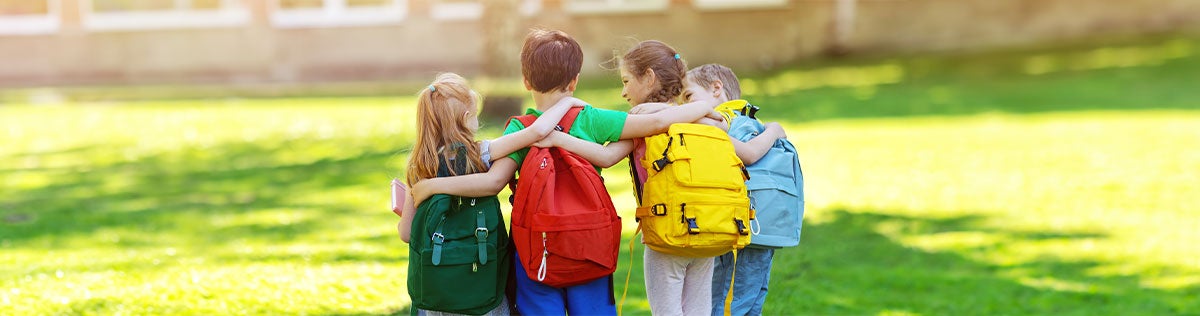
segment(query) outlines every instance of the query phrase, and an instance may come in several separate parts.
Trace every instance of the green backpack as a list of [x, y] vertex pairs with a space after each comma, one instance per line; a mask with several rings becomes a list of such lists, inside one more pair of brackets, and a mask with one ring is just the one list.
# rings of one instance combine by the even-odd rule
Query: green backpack
[[[412, 304], [412, 314], [416, 315], [417, 309], [476, 315], [485, 314], [497, 307], [504, 297], [511, 263], [508, 237], [497, 196], [475, 198], [438, 194], [421, 203], [417, 209], [412, 225], [409, 252], [408, 289]], [[465, 170], [464, 150], [459, 150], [456, 170]], [[438, 177], [450, 175], [444, 162], [439, 166]]]

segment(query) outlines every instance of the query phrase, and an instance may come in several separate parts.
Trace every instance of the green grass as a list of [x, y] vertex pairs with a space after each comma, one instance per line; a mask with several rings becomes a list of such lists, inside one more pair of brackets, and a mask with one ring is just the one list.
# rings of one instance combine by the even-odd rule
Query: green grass
[[[1192, 87], [1200, 68], [1200, 41], [1185, 36], [1127, 42], [966, 55], [845, 60], [747, 76], [749, 99], [764, 107], [762, 117], [783, 121], [804, 162], [809, 203], [802, 245], [777, 252], [766, 314], [938, 315], [949, 314], [1199, 314], [1200, 310], [1200, 226], [1200, 150], [1200, 91]], [[2, 106], [0, 115], [0, 314], [406, 314], [406, 247], [395, 235], [396, 216], [387, 210], [387, 180], [400, 175], [413, 135], [411, 97], [384, 97], [150, 101], [60, 106]], [[617, 278], [618, 296], [628, 268], [634, 267], [626, 311], [647, 314], [639, 247], [633, 258], [623, 251]], [[631, 234], [633, 201], [624, 164], [604, 172], [607, 184]], [[599, 105], [623, 108], [612, 86], [598, 83], [578, 95]]]

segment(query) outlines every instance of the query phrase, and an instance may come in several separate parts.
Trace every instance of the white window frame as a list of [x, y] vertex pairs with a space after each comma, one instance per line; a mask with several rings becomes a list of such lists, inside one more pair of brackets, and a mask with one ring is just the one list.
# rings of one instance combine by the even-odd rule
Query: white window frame
[[[452, 21], [467, 20], [479, 20], [482, 16], [484, 9], [483, 2], [488, 0], [482, 0], [471, 3], [442, 3], [436, 0], [432, 3], [430, 14], [433, 19], [438, 20]], [[542, 0], [522, 0], [518, 5], [519, 13], [524, 16], [532, 16], [540, 11], [542, 7]]]
[[47, 14], [0, 15], [0, 35], [31, 35], [52, 34], [57, 32], [61, 25], [60, 0], [42, 0], [47, 2]]
[[305, 28], [338, 27], [369, 26], [398, 24], [406, 18], [408, 13], [408, 0], [392, 0], [391, 5], [363, 7], [352, 7], [347, 5], [345, 0], [323, 0], [323, 6], [319, 8], [303, 8], [289, 9], [280, 7], [278, 0], [271, 0], [272, 12], [270, 19], [273, 26], [280, 28]]
[[786, 7], [790, 0], [692, 0], [693, 4], [697, 9], [710, 11], [725, 10], [757, 9], [772, 8], [777, 8]]
[[219, 9], [182, 9], [123, 12], [94, 12], [92, 0], [81, 1], [80, 6], [83, 28], [89, 31], [121, 31], [144, 30], [173, 29], [190, 29], [245, 26], [249, 24], [252, 18], [248, 7], [236, 0], [221, 0]]
[[650, 2], [641, 2], [641, 1], [629, 3], [630, 0], [606, 0], [602, 3], [578, 3], [577, 1], [565, 0], [563, 5], [566, 12], [574, 14], [615, 14], [636, 13], [659, 12], [665, 12], [668, 8], [670, 4], [670, 0], [654, 0]]

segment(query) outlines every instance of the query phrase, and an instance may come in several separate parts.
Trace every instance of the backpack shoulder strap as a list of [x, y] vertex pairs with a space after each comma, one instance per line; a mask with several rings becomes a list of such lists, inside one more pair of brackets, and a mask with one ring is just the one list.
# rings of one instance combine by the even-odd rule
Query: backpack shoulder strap
[[525, 115], [517, 116], [512, 116], [506, 123], [505, 127], [507, 128], [512, 122], [512, 120], [516, 120], [520, 122], [523, 126], [523, 128], [528, 128], [538, 117], [530, 113]]
[[564, 116], [560, 121], [558, 125], [564, 133], [568, 133], [573, 125], [574, 121], [575, 121], [582, 110], [582, 108], [576, 107], [572, 107]]

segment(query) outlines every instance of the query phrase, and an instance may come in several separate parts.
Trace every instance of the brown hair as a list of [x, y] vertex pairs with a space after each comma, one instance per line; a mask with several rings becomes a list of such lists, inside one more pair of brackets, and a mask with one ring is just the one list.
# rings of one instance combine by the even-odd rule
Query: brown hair
[[520, 54], [523, 78], [532, 86], [533, 90], [542, 93], [566, 90], [571, 82], [577, 78], [583, 63], [583, 54], [579, 44], [565, 32], [554, 30], [533, 29], [526, 37]]
[[732, 70], [725, 66], [718, 64], [705, 64], [692, 69], [687, 72], [687, 77], [706, 89], [708, 89], [714, 81], [720, 81], [725, 95], [729, 100], [734, 100], [741, 99], [741, 92], [738, 79]]
[[632, 74], [640, 78], [644, 77], [648, 71], [653, 71], [659, 84], [659, 89], [655, 92], [651, 92], [643, 102], [669, 102], [676, 101], [683, 91], [686, 74], [686, 64], [675, 49], [662, 42], [654, 40], [647, 40], [637, 44], [626, 53], [621, 60], [621, 65]]
[[[466, 159], [465, 175], [485, 170], [480, 151], [474, 140], [474, 132], [469, 126], [469, 120], [474, 118], [465, 115], [476, 103], [478, 96], [469, 88], [465, 79], [455, 73], [442, 73], [428, 86], [419, 92], [417, 103], [417, 136], [408, 163], [406, 177], [410, 186], [421, 180], [435, 177], [440, 164], [449, 160], [457, 150], [457, 146], [465, 146], [466, 156], [457, 159]], [[451, 175], [458, 175], [458, 171], [449, 167]]]

